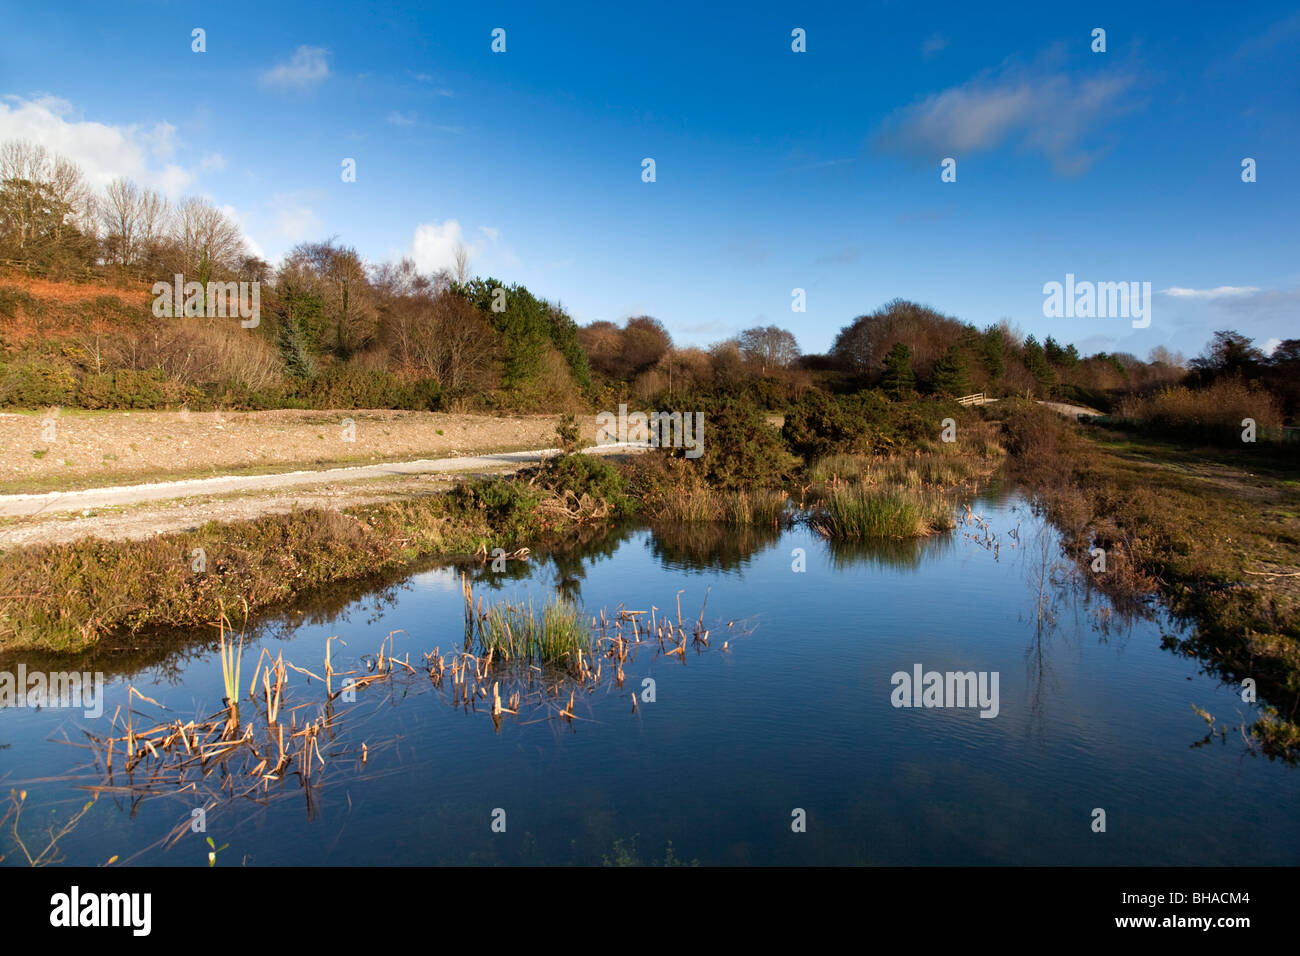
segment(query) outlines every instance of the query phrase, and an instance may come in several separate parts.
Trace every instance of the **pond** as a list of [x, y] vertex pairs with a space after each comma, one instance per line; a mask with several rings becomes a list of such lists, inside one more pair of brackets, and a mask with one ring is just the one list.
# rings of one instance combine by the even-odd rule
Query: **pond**
[[[803, 526], [777, 531], [701, 526], [663, 531], [626, 525], [494, 573], [490, 564], [468, 566], [476, 597], [543, 604], [560, 591], [593, 615], [629, 608], [677, 620], [709, 630], [709, 645], [692, 641], [671, 656], [651, 641], [629, 655], [620, 687], [606, 658], [601, 680], [581, 688], [533, 671], [532, 703], [494, 721], [488, 698], [457, 706], [448, 682], [436, 687], [422, 665], [426, 651], [457, 652], [465, 642], [461, 567], [437, 566], [260, 622], [242, 653], [245, 686], [263, 649], [320, 676], [329, 638], [334, 671], [368, 673], [382, 644], [415, 666], [337, 700], [309, 781], [292, 771], [244, 796], [230, 796], [219, 767], [190, 790], [146, 792], [117, 765], [110, 782], [82, 730], [104, 737], [115, 711], [134, 706], [136, 724], [213, 715], [224, 697], [220, 656], [206, 632], [149, 655], [104, 653], [76, 667], [108, 672], [103, 718], [87, 720], [79, 710], [12, 708], [0, 712], [0, 792], [26, 789], [19, 831], [33, 856], [98, 791], [98, 800], [57, 843], [57, 858], [75, 864], [119, 862], [206, 866], [216, 848], [216, 865], [561, 864], [633, 863], [802, 864], [1278, 865], [1300, 860], [1300, 779], [1293, 769], [1250, 752], [1237, 728], [1254, 720], [1255, 705], [1161, 643], [1182, 630], [1158, 605], [1120, 610], [1061, 557], [1057, 536], [1015, 492], [995, 491], [972, 502], [971, 516], [947, 536], [855, 547], [833, 545]], [[320, 681], [288, 671], [295, 726], [315, 717], [325, 696]], [[954, 700], [949, 674], [970, 674], [987, 699]], [[24, 863], [6, 823], [0, 846], [7, 865]], [[1211, 734], [1195, 707], [1213, 715], [1228, 732]], [[897, 706], [907, 688], [918, 706]], [[932, 670], [942, 682], [922, 694]]]

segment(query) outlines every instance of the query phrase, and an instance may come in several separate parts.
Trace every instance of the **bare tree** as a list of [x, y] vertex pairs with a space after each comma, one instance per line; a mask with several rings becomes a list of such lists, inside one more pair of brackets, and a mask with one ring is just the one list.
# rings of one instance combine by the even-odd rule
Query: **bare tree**
[[1157, 346], [1149, 352], [1148, 361], [1152, 364], [1160, 364], [1176, 369], [1186, 369], [1188, 362], [1181, 352], [1172, 352], [1164, 346]]
[[95, 200], [93, 192], [76, 164], [29, 141], [12, 140], [0, 145], [0, 238], [15, 257], [27, 262], [40, 257], [50, 262], [72, 258], [93, 258]]
[[470, 277], [470, 252], [463, 243], [458, 242], [454, 251], [454, 271], [455, 281], [459, 284], [465, 283]]
[[764, 373], [771, 369], [787, 367], [799, 357], [800, 353], [795, 336], [790, 332], [773, 325], [765, 327], [755, 327], [741, 332], [739, 338], [739, 348], [743, 356], [749, 360], [759, 362]]
[[181, 204], [176, 213], [172, 231], [178, 247], [184, 272], [204, 284], [219, 272], [234, 272], [246, 253], [245, 243], [239, 227], [222, 211], [203, 198], [191, 197]]
[[421, 293], [396, 299], [386, 306], [386, 325], [390, 350], [398, 365], [419, 375], [431, 377], [449, 391], [456, 391], [477, 384], [485, 384], [492, 374], [496, 333], [471, 303], [462, 297], [444, 291], [435, 295]]
[[[335, 245], [335, 237], [323, 241], [299, 244], [290, 253], [289, 260], [310, 274], [312, 284], [317, 287], [324, 303], [327, 322], [334, 332], [333, 348], [338, 355], [346, 358], [371, 344], [378, 331], [377, 298], [363, 261], [354, 248]], [[395, 272], [385, 281], [403, 282], [402, 276]]]
[[155, 191], [141, 188], [129, 180], [118, 177], [107, 186], [103, 201], [100, 205], [100, 216], [103, 228], [107, 258], [125, 269], [134, 267], [154, 253], [156, 245], [165, 232], [168, 204], [165, 198]]

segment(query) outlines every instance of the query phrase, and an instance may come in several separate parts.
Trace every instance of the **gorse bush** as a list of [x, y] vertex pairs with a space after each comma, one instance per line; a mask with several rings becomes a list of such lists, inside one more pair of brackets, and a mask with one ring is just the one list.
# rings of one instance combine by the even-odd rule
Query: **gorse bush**
[[488, 524], [497, 529], [506, 537], [517, 539], [541, 532], [541, 522], [537, 507], [541, 499], [541, 492], [525, 483], [500, 477], [494, 477], [463, 483], [451, 492], [451, 497], [459, 508], [474, 512], [480, 512]]
[[886, 454], [900, 447], [938, 438], [944, 418], [969, 419], [969, 414], [951, 401], [938, 397], [901, 402], [891, 401], [879, 390], [835, 396], [812, 390], [788, 411], [781, 435], [792, 451], [810, 461], [832, 455], [855, 454]]
[[882, 427], [886, 422], [888, 402], [880, 392], [867, 392], [849, 396], [833, 395], [812, 389], [787, 412], [781, 434], [792, 451], [808, 460], [838, 454], [864, 454], [879, 450]]
[[173, 408], [187, 403], [202, 404], [202, 394], [199, 390], [167, 378], [159, 369], [142, 370], [120, 369], [109, 374], [85, 376], [77, 387], [77, 402], [81, 407], [92, 409], [144, 409]]
[[396, 376], [386, 370], [366, 369], [345, 365], [336, 365], [305, 385], [298, 393], [312, 408], [358, 409], [367, 408], [390, 408], [411, 409], [416, 403], [413, 391]]
[[7, 366], [0, 366], [0, 404], [31, 408], [54, 405], [66, 405], [72, 403], [76, 394], [76, 380], [71, 369], [65, 364], [55, 359], [40, 357], [32, 357]]
[[[703, 427], [696, 440], [701, 441], [702, 455], [693, 459], [685, 459], [687, 465], [699, 470], [706, 483], [718, 488], [746, 489], [779, 485], [785, 476], [791, 473], [796, 463], [781, 440], [779, 433], [754, 406], [735, 399], [685, 399], [681, 404], [683, 417], [698, 411], [702, 415]], [[684, 458], [684, 449], [668, 449], [661, 453]]]
[[550, 458], [540, 466], [536, 474], [536, 483], [547, 490], [557, 493], [571, 492], [578, 498], [587, 495], [596, 500], [608, 503], [615, 515], [624, 515], [634, 510], [635, 502], [628, 497], [626, 483], [622, 475], [613, 465], [601, 458], [583, 454], [568, 454]]

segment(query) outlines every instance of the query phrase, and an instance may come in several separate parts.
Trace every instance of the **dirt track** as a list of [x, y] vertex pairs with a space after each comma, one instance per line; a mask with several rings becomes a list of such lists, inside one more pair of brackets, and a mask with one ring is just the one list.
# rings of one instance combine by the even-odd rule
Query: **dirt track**
[[[305, 507], [343, 508], [359, 503], [425, 495], [446, 489], [456, 478], [468, 475], [509, 472], [559, 452], [553, 448], [537, 450], [309, 471], [243, 476], [228, 476], [29, 495], [0, 495], [0, 517], [12, 519], [0, 525], [0, 548], [71, 541], [90, 536], [114, 539], [137, 539], [194, 528], [209, 521], [233, 521]], [[636, 452], [640, 448], [622, 443], [585, 449], [589, 454], [622, 455]]]
[[[363, 464], [545, 448], [555, 444], [558, 415], [496, 416], [385, 410], [343, 411], [186, 412], [142, 411], [91, 412], [67, 409], [44, 412], [0, 413], [0, 493], [44, 492], [252, 472], [284, 471], [321, 466]], [[595, 441], [595, 420], [591, 417], [581, 421], [585, 441]]]

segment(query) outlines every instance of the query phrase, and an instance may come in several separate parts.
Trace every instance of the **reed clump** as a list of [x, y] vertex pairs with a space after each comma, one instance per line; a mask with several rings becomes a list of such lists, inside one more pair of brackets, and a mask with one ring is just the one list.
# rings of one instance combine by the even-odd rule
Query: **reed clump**
[[531, 600], [526, 604], [499, 604], [488, 609], [478, 621], [478, 638], [482, 652], [502, 661], [518, 660], [538, 664], [562, 664], [577, 660], [580, 655], [591, 652], [594, 637], [584, 624], [577, 608], [561, 600], [546, 604], [538, 611]]
[[664, 495], [655, 510], [655, 519], [678, 522], [705, 522], [720, 521], [738, 525], [762, 525], [772, 527], [778, 526], [785, 515], [788, 497], [786, 492], [769, 490], [739, 491], [700, 487], [677, 489]]
[[954, 522], [950, 504], [941, 496], [928, 491], [900, 486], [845, 485], [834, 488], [823, 500], [821, 508], [810, 520], [811, 526], [826, 537], [847, 539], [906, 538], [923, 537], [953, 528]]

